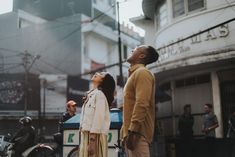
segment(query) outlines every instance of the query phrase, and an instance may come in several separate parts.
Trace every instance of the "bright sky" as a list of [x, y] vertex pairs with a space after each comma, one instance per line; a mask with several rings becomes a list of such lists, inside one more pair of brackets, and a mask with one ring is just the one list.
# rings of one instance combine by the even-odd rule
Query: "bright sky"
[[[119, 4], [120, 14], [120, 20], [126, 22], [124, 23], [129, 23], [130, 26], [134, 24], [130, 23], [129, 22], [129, 18], [141, 16], [139, 15], [143, 15], [142, 6], [142, 0], [117, 0], [121, 3]], [[140, 29], [142, 28], [136, 28], [134, 25], [134, 30], [140, 33], [141, 36], [144, 36], [144, 30]]]
[[[119, 4], [120, 14], [120, 20], [125, 22], [129, 24], [129, 26], [133, 25], [133, 24], [129, 22], [129, 18], [135, 17], [139, 16], [143, 14], [141, 4], [142, 6], [142, 0], [117, 0], [121, 3]], [[12, 1], [14, 0], [0, 0], [0, 14], [8, 12], [12, 10]], [[140, 33], [141, 36], [144, 36], [144, 31], [141, 29], [134, 26], [134, 30]]]

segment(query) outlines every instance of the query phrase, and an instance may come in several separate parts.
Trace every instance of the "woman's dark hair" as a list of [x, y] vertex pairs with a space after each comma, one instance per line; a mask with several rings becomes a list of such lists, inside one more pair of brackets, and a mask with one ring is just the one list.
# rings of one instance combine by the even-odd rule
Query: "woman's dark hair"
[[108, 73], [107, 73], [104, 78], [100, 85], [99, 84], [98, 89], [102, 91], [106, 97], [107, 101], [108, 101], [109, 107], [111, 106], [114, 99], [115, 83], [115, 81], [113, 77]]

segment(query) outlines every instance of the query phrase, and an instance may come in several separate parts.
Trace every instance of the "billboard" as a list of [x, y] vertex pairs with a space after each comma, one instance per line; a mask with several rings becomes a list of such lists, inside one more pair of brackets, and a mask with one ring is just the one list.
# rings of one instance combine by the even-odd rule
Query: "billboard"
[[[28, 74], [27, 88], [26, 90], [26, 83], [25, 74], [7, 74], [3, 73], [5, 74], [0, 74], [0, 110], [3, 111], [12, 111], [12, 110], [16, 111], [20, 111], [24, 110], [25, 105], [25, 99], [27, 99], [27, 110], [37, 110], [38, 112], [40, 105], [40, 81], [37, 75], [32, 74]], [[26, 95], [26, 91], [27, 89], [27, 94]]]

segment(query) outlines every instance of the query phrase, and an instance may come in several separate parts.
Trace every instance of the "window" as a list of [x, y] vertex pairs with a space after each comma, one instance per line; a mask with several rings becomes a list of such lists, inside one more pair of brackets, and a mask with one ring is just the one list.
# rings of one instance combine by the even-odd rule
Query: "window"
[[165, 1], [160, 5], [159, 6], [156, 10], [156, 19], [155, 24], [156, 22], [156, 28], [159, 29], [166, 25], [168, 21], [167, 18], [167, 10], [166, 3]]
[[208, 83], [211, 81], [210, 78], [210, 74], [201, 74], [203, 75], [199, 75], [191, 77], [178, 80], [175, 81], [175, 87], [178, 88], [188, 86], [199, 84]]
[[188, 0], [188, 10], [189, 12], [192, 11], [199, 9], [204, 7], [204, 3], [203, 0]]
[[25, 19], [21, 18], [19, 18], [18, 21], [18, 28], [24, 28], [29, 26], [33, 24], [29, 21]]
[[108, 4], [111, 6], [115, 4], [115, 1], [113, 0], [108, 0]]
[[178, 17], [178, 16], [186, 14], [193, 11], [197, 10], [201, 8], [204, 8], [204, 0], [174, 0], [172, 1], [173, 9], [173, 15], [174, 17]]
[[181, 15], [185, 14], [184, 3], [185, 0], [173, 0], [173, 9], [174, 17], [177, 17]]

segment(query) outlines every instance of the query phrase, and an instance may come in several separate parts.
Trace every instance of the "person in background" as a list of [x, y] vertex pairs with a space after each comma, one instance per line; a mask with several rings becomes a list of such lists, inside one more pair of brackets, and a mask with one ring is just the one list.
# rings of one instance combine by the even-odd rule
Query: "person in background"
[[83, 104], [80, 119], [80, 130], [81, 138], [79, 152], [79, 157], [108, 157], [108, 146], [107, 135], [109, 130], [110, 124], [110, 114], [109, 110], [112, 103], [114, 99], [115, 83], [114, 79], [109, 73], [105, 72], [100, 72], [94, 74], [91, 80], [93, 88], [88, 92]]
[[121, 139], [125, 148], [126, 153], [128, 157], [150, 157], [150, 144], [153, 138], [155, 121], [155, 78], [153, 74], [145, 66], [157, 61], [159, 56], [155, 49], [152, 46], [142, 45], [135, 48], [130, 55], [127, 60], [128, 63], [130, 63], [129, 73], [129, 77], [124, 88], [123, 118], [123, 123], [121, 131]]
[[205, 104], [204, 107], [205, 114], [203, 118], [203, 123], [202, 132], [206, 134], [205, 135], [206, 140], [205, 140], [207, 147], [206, 152], [205, 150], [205, 155], [209, 157], [214, 157], [216, 156], [215, 141], [215, 129], [219, 126], [218, 122], [217, 117], [213, 112], [213, 108], [212, 104]]
[[11, 140], [12, 143], [14, 143], [13, 150], [14, 148], [14, 157], [22, 157], [22, 153], [28, 148], [34, 145], [35, 144], [35, 140], [36, 136], [35, 129], [32, 125], [32, 119], [30, 117], [26, 116], [27, 117], [20, 118], [19, 122], [22, 126], [16, 133]]
[[229, 154], [230, 152], [231, 157], [235, 157], [235, 106], [233, 106], [231, 110], [231, 113], [228, 120], [228, 127], [227, 138], [230, 138], [230, 141], [229, 145], [230, 143], [230, 147]]
[[233, 107], [231, 111], [231, 114], [228, 121], [228, 130], [227, 137], [230, 138], [235, 138], [235, 107]]
[[208, 138], [215, 138], [215, 129], [220, 126], [219, 125], [218, 122], [217, 117], [213, 112], [213, 108], [212, 104], [205, 104], [204, 107], [205, 114], [203, 118], [203, 128], [202, 132], [205, 133], [205, 137]]
[[181, 154], [178, 156], [185, 157], [193, 157], [193, 132], [194, 118], [191, 114], [191, 105], [189, 104], [185, 104], [183, 110], [184, 108], [184, 113], [179, 117], [178, 126], [180, 138], [180, 149], [178, 153]]
[[60, 120], [59, 121], [59, 132], [58, 132], [54, 134], [53, 133], [53, 137], [55, 141], [57, 144], [56, 151], [60, 154], [58, 155], [62, 156], [62, 152], [63, 138], [63, 126], [64, 122], [76, 115], [76, 107], [77, 103], [75, 101], [71, 100], [69, 100], [66, 104], [66, 112], [64, 112]]
[[185, 140], [187, 141], [192, 139], [193, 137], [193, 132], [194, 118], [191, 114], [191, 106], [190, 104], [186, 104], [184, 107], [184, 112], [179, 118], [178, 124], [179, 132], [181, 139]]
[[76, 107], [77, 103], [75, 101], [71, 100], [69, 100], [66, 104], [66, 112], [64, 113], [63, 114], [59, 122], [59, 132], [62, 133], [63, 131], [63, 126], [64, 122], [71, 118], [72, 117], [76, 115]]

